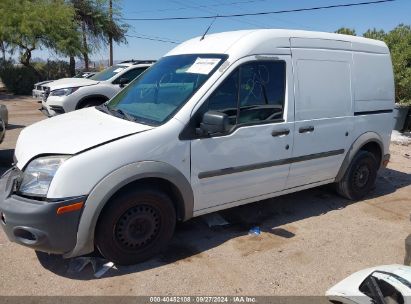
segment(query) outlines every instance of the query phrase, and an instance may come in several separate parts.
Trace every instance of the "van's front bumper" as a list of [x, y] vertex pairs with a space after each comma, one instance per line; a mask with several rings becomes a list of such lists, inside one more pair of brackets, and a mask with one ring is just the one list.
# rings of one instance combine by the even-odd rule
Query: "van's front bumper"
[[1, 225], [10, 241], [41, 251], [58, 254], [63, 254], [70, 251], [75, 247], [77, 236], [77, 231], [80, 217], [82, 209], [57, 215], [58, 208], [80, 202], [84, 202], [86, 198], [85, 196], [55, 201], [42, 201], [26, 198], [13, 194], [15, 183], [18, 174], [15, 169], [6, 173], [0, 180], [0, 209]]

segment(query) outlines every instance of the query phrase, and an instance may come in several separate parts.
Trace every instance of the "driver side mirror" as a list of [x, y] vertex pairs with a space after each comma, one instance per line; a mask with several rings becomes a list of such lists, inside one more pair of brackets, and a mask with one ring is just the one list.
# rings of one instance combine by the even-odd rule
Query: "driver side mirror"
[[118, 83], [121, 88], [122, 88], [127, 84], [128, 84], [130, 80], [127, 78], [123, 77], [119, 79]]
[[224, 113], [216, 111], [207, 111], [203, 116], [202, 122], [200, 124], [200, 128], [197, 129], [196, 132], [199, 135], [205, 135], [220, 134], [228, 132], [230, 128], [228, 115]]

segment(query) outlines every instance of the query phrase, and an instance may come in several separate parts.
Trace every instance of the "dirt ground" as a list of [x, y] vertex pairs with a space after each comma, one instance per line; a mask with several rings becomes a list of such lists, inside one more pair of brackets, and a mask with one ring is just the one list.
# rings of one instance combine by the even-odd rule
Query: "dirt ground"
[[[255, 295], [323, 295], [328, 288], [355, 271], [375, 265], [404, 263], [404, 240], [411, 231], [410, 215], [411, 203], [411, 146], [391, 145], [391, 161], [387, 169], [381, 170], [375, 188], [366, 200], [351, 202], [336, 195], [330, 186], [321, 187], [219, 212], [231, 224], [227, 227], [210, 229], [201, 217], [179, 225], [172, 243], [164, 253], [147, 262], [134, 266], [111, 269], [100, 279], [94, 279], [92, 268], [88, 266], [80, 273], [68, 272], [70, 261], [59, 257], [36, 252], [8, 241], [3, 232], [0, 232], [0, 295]], [[17, 135], [23, 127], [45, 118], [38, 110], [39, 105], [30, 98], [18, 98], [0, 94], [0, 103], [6, 104], [9, 110], [10, 124], [5, 140], [0, 147], [0, 162], [3, 166], [3, 170], [9, 166]], [[249, 229], [258, 225], [261, 230], [260, 236], [248, 235]]]

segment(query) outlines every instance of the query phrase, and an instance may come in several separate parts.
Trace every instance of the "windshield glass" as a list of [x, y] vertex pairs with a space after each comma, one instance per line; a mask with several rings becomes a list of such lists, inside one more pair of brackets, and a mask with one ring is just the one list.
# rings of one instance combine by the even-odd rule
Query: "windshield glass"
[[154, 125], [158, 125], [166, 121], [170, 117], [192, 96], [223, 62], [226, 56], [222, 55], [189, 55], [168, 56], [163, 58], [150, 68], [111, 100], [107, 105], [111, 110], [120, 110], [133, 116], [137, 121]]
[[115, 66], [110, 67], [90, 77], [90, 79], [98, 81], [103, 81], [107, 80], [111, 78], [115, 75], [127, 68], [126, 66], [115, 65]]

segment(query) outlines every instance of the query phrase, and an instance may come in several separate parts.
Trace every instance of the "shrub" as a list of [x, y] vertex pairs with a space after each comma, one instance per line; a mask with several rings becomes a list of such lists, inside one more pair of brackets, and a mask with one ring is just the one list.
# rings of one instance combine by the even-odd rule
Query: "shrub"
[[20, 65], [16, 65], [11, 61], [7, 61], [5, 62], [1, 62], [0, 67], [0, 77], [8, 91], [18, 95], [30, 95], [35, 83], [41, 81], [51, 79], [51, 80], [69, 77], [69, 64], [63, 61], [50, 61], [46, 63], [40, 62], [33, 63], [33, 67], [28, 67]]
[[0, 77], [7, 90], [15, 94], [19, 94], [24, 95], [31, 94], [31, 91], [33, 88], [34, 83], [36, 83], [39, 77], [38, 76], [33, 68], [22, 66], [16, 66], [10, 62], [6, 62], [8, 63], [3, 63], [0, 69]]

